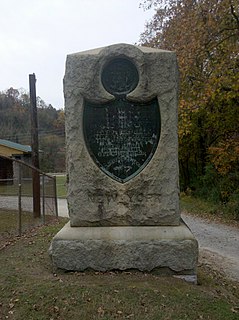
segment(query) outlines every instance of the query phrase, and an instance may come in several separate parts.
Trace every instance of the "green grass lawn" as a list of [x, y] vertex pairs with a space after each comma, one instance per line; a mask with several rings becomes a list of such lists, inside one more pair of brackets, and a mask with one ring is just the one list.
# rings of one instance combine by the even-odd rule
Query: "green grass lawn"
[[[8, 184], [10, 185], [4, 184], [0, 184], [0, 195], [2, 195], [13, 196], [11, 195], [17, 196], [19, 191], [19, 188], [18, 183], [13, 183], [15, 184]], [[32, 196], [32, 182], [28, 180], [23, 180], [22, 183], [22, 189], [21, 187], [22, 196]]]
[[[67, 176], [63, 175], [61, 176], [56, 176], [56, 178], [57, 196], [61, 198], [65, 198], [66, 196], [66, 177]], [[4, 184], [0, 184], [0, 195], [9, 195], [9, 196], [13, 195], [17, 196], [18, 194], [19, 188], [17, 183], [13, 184], [8, 184], [10, 185]], [[22, 181], [22, 195], [25, 196], [32, 196], [32, 183], [33, 182], [25, 180], [27, 181]], [[52, 182], [50, 181], [48, 185], [46, 182], [45, 189], [45, 194], [49, 193], [52, 194]]]
[[[1, 210], [0, 213], [0, 217], [1, 221], [0, 226], [0, 234], [7, 233], [12, 233], [12, 231], [17, 229], [18, 227], [18, 211], [8, 210]], [[32, 223], [33, 219], [33, 215], [32, 213], [22, 212], [22, 221], [23, 225]]]
[[232, 215], [223, 213], [222, 206], [221, 204], [215, 204], [205, 200], [199, 198], [186, 195], [182, 193], [180, 196], [180, 204], [181, 210], [182, 212], [186, 212], [213, 221], [219, 221], [223, 223], [235, 225], [239, 227], [239, 221]]
[[[208, 265], [200, 264], [198, 270], [199, 285], [193, 285], [172, 277], [160, 277], [153, 274], [135, 271], [125, 272], [109, 272], [103, 273], [91, 271], [81, 272], [65, 272], [53, 269], [48, 251], [52, 238], [67, 220], [63, 218], [59, 221], [51, 222], [46, 226], [36, 227], [31, 231], [27, 231], [21, 238], [12, 236], [10, 231], [12, 224], [16, 229], [17, 223], [17, 213], [7, 212], [1, 212], [0, 235], [0, 319], [7, 319], [20, 320], [24, 319], [35, 320], [63, 320], [67, 319], [76, 320], [80, 319], [87, 320], [98, 319], [173, 320], [198, 320], [202, 319], [215, 320], [239, 320], [239, 283], [226, 280], [224, 276], [215, 271]], [[181, 206], [183, 210], [202, 215], [214, 213], [214, 209], [207, 203], [185, 196], [181, 196]], [[65, 197], [65, 177], [57, 176], [57, 185], [59, 196]], [[31, 216], [24, 212], [23, 223], [31, 223]]]
[[11, 244], [0, 251], [0, 319], [9, 319], [20, 320], [24, 319], [33, 320], [57, 319], [62, 320], [70, 319], [75, 320], [110, 319], [161, 320], [197, 320], [201, 319], [218, 320], [237, 320], [239, 316], [239, 288], [238, 283], [228, 282], [219, 274], [215, 272], [205, 265], [199, 265], [199, 285], [192, 285], [181, 280], [169, 277], [160, 277], [150, 274], [139, 272], [109, 272], [103, 273], [88, 271], [83, 273], [77, 272], [65, 272], [53, 270], [51, 261], [48, 255], [48, 249], [52, 238], [67, 220], [62, 221], [39, 228], [21, 238], [17, 238]]
[[57, 193], [57, 197], [61, 198], [65, 198], [66, 196], [66, 176], [64, 175], [60, 176], [56, 176], [56, 181]]
[[216, 206], [216, 205], [203, 200], [199, 198], [194, 197], [183, 194], [180, 194], [180, 200], [181, 210], [195, 214], [204, 215], [204, 214], [208, 215], [210, 214], [212, 215], [217, 213], [218, 206]]
[[[0, 212], [0, 249], [2, 244], [9, 239], [10, 239], [16, 235], [19, 235], [19, 214], [17, 210], [13, 210], [1, 209]], [[26, 232], [37, 226], [41, 225], [43, 222], [42, 217], [40, 218], [34, 218], [32, 212], [29, 212], [23, 211], [21, 215], [21, 233], [22, 233]], [[45, 222], [47, 222], [55, 218], [54, 216], [46, 215], [45, 218]]]

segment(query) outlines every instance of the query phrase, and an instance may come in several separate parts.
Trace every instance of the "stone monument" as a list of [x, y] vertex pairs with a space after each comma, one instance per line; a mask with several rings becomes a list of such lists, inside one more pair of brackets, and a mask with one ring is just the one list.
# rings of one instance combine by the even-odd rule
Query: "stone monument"
[[190, 230], [180, 218], [179, 199], [178, 166], [177, 112], [178, 84], [178, 70], [175, 52], [123, 44], [117, 44], [106, 47], [68, 55], [64, 80], [66, 123], [67, 170], [68, 178], [68, 205], [70, 221], [53, 239], [50, 250], [54, 266], [61, 269], [82, 271], [89, 268], [97, 271], [136, 269], [144, 271], [163, 270], [177, 275], [195, 279], [198, 253], [198, 245]]

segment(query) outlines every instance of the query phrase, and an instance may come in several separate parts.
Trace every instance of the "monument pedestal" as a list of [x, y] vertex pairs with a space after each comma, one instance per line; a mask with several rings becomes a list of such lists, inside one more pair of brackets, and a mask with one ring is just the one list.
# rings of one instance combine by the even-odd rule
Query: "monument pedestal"
[[72, 270], [83, 271], [87, 269], [92, 269], [98, 271], [120, 270], [137, 269], [141, 271], [151, 271], [155, 270], [159, 273], [165, 272], [178, 275], [188, 280], [196, 281], [196, 271], [198, 251], [198, 245], [196, 240], [187, 226], [182, 221], [179, 226], [139, 226], [135, 227], [131, 226], [103, 227], [71, 227], [69, 222], [64, 226], [53, 239], [50, 250], [50, 254], [53, 262], [54, 267], [66, 270]]

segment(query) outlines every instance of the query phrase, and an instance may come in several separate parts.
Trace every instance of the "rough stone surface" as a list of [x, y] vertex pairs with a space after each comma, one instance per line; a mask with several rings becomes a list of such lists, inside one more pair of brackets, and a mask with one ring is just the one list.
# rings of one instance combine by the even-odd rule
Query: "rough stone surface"
[[75, 270], [82, 271], [89, 268], [100, 271], [116, 269], [122, 270], [133, 269], [137, 269], [143, 271], [149, 271], [161, 268], [169, 268], [173, 273], [190, 274], [188, 275], [196, 274], [197, 256], [198, 247], [197, 242], [186, 225], [182, 223], [178, 226], [174, 227], [170, 226], [146, 227], [70, 227], [69, 222], [54, 238], [50, 249], [50, 253], [55, 267], [67, 270]]
[[[167, 51], [122, 44], [118, 44], [109, 47], [68, 55], [66, 65], [66, 70], [64, 82], [66, 125], [67, 170], [69, 179], [68, 192], [68, 201], [69, 213], [72, 226], [95, 226], [160, 225], [179, 225], [180, 218], [179, 207], [178, 166], [177, 113], [178, 72], [175, 53]], [[123, 184], [112, 179], [100, 170], [94, 162], [89, 154], [85, 144], [82, 128], [84, 101], [99, 103], [110, 101], [114, 98], [103, 87], [100, 79], [102, 67], [108, 60], [118, 56], [129, 57], [135, 64], [139, 73], [139, 82], [137, 86], [126, 98], [136, 102], [145, 102], [157, 97], [161, 116], [161, 133], [159, 143], [153, 157], [146, 167], [134, 178]]]
[[[66, 133], [68, 188], [68, 205], [70, 221], [54, 238], [51, 245], [50, 252], [54, 266], [61, 269], [82, 271], [92, 269], [99, 271], [137, 269], [142, 271], [167, 270], [176, 275], [195, 282], [198, 253], [198, 244], [188, 227], [180, 220], [179, 203], [178, 168], [177, 110], [178, 73], [175, 53], [172, 52], [123, 44], [111, 46], [69, 55], [67, 59], [64, 86], [66, 118]], [[125, 101], [134, 101], [126, 106], [152, 106], [151, 101], [155, 102], [154, 106], [159, 106], [159, 110], [152, 114], [154, 120], [160, 113], [161, 128], [159, 142], [150, 161], [137, 175], [131, 174], [128, 179], [117, 180], [100, 169], [89, 154], [83, 132], [83, 120], [84, 108], [93, 103], [98, 105], [91, 110], [88, 128], [91, 135], [98, 123], [91, 123], [99, 104], [110, 102], [116, 97], [116, 103], [122, 103], [124, 109]], [[122, 98], [112, 96], [104, 88], [101, 82], [101, 74], [108, 62], [115, 58], [126, 59], [131, 61], [138, 71], [139, 81], [134, 90]], [[114, 68], [111, 74], [116, 75], [116, 89], [120, 88], [121, 83], [129, 84], [130, 73], [120, 77]], [[144, 127], [144, 119], [151, 129], [153, 125], [149, 118], [144, 118], [139, 127]], [[158, 121], [154, 136], [158, 137], [159, 128]], [[106, 125], [106, 134], [114, 126]], [[126, 116], [126, 127], [132, 124]], [[117, 110], [115, 119], [119, 119], [120, 109]], [[121, 140], [117, 138], [116, 143], [106, 143], [116, 145]], [[130, 113], [135, 115], [135, 109]], [[146, 131], [141, 131], [144, 137]], [[135, 147], [135, 141], [131, 144]], [[122, 70], [122, 63], [119, 70]]]

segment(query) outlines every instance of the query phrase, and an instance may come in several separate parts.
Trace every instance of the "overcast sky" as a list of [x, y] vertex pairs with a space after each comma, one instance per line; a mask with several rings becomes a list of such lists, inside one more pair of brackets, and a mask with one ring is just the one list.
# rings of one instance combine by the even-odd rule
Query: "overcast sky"
[[145, 11], [139, 7], [140, 0], [0, 0], [0, 92], [12, 87], [17, 89], [23, 88], [29, 91], [28, 75], [35, 72], [37, 80], [36, 87], [37, 93], [47, 104], [51, 103], [56, 109], [64, 107], [62, 79], [64, 75], [65, 62], [67, 54], [86, 50], [117, 43], [124, 43], [135, 44], [139, 39], [140, 33], [144, 31], [144, 24], [153, 16], [153, 11]]

